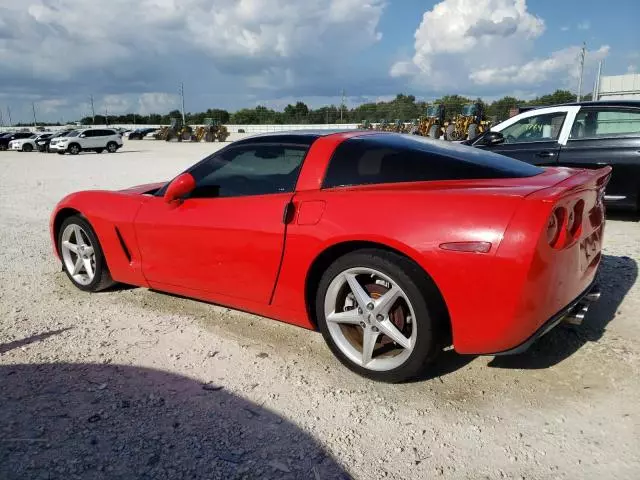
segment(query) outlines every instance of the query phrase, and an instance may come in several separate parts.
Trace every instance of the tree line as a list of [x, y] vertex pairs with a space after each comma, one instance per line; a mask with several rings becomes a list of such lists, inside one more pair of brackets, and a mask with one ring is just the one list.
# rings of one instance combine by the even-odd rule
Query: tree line
[[[510, 116], [510, 110], [517, 107], [538, 106], [545, 106], [576, 101], [576, 95], [566, 90], [557, 90], [553, 93], [537, 97], [528, 101], [509, 96], [487, 103], [480, 99], [473, 99], [458, 95], [446, 95], [431, 102], [419, 101], [412, 95], [398, 94], [393, 100], [362, 104], [352, 108], [339, 105], [329, 105], [314, 109], [301, 102], [287, 105], [281, 112], [264, 106], [257, 106], [253, 108], [245, 108], [232, 112], [222, 109], [209, 109], [203, 112], [193, 113], [185, 113], [187, 124], [204, 124], [207, 117], [224, 124], [287, 124], [360, 123], [364, 121], [375, 122], [385, 119], [391, 122], [397, 119], [407, 122], [418, 118], [423, 115], [428, 105], [438, 103], [445, 105], [447, 117], [452, 117], [461, 112], [465, 104], [478, 101], [483, 105], [486, 117], [495, 122], [504, 120]], [[100, 115], [95, 116], [95, 125], [114, 124], [169, 124], [173, 118], [182, 119], [181, 111], [174, 110], [165, 114], [141, 115], [137, 114], [111, 115], [107, 117]], [[90, 125], [94, 123], [94, 118], [89, 116], [81, 119], [82, 125]], [[588, 95], [585, 100], [591, 99]]]

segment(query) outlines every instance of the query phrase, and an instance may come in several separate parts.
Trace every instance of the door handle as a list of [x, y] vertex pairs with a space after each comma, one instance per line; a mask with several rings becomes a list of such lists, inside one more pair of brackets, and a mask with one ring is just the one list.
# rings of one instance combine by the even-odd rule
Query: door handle
[[552, 152], [546, 151], [542, 151], [537, 153], [536, 154], [537, 157], [546, 158], [554, 157], [556, 153]]

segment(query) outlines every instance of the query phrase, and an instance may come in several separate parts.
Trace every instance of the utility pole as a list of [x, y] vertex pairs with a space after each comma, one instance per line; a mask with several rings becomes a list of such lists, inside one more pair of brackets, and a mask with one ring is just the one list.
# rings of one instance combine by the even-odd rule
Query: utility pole
[[345, 91], [343, 88], [342, 91], [341, 105], [340, 112], [340, 123], [343, 123], [343, 111], [345, 104]]
[[579, 102], [581, 101], [582, 93], [582, 87], [584, 71], [584, 66], [586, 51], [586, 42], [583, 42], [583, 45], [579, 56], [580, 60], [580, 73], [579, 80], [577, 97], [577, 101]]
[[36, 115], [35, 104], [36, 103], [32, 102], [32, 109], [33, 113], [34, 127], [37, 128], [37, 122]]
[[181, 81], [180, 87], [181, 103], [182, 123], [184, 125], [186, 125], [185, 112], [184, 88], [184, 83], [182, 82]]
[[4, 121], [2, 112], [0, 109], [0, 127], [4, 127]]
[[109, 125], [108, 116], [108, 109], [105, 105], [105, 121], [107, 127]]
[[13, 124], [11, 116], [11, 110], [9, 106], [7, 106], [7, 110], [9, 121], [9, 126], [12, 126]]
[[596, 76], [594, 84], [594, 89], [592, 95], [592, 100], [595, 101], [599, 100], [599, 89], [601, 74], [603, 61], [601, 60], [599, 63], [597, 76]]
[[95, 112], [93, 95], [91, 95], [90, 98], [90, 102], [92, 114], [92, 122], [94, 126], [95, 124]]

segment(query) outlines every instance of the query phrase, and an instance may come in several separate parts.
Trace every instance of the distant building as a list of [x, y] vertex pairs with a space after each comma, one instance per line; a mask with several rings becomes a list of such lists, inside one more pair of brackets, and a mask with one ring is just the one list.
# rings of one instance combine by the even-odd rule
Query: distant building
[[624, 74], [626, 75], [606, 76], [602, 76], [596, 86], [596, 94], [593, 99], [602, 100], [640, 100], [640, 74]]

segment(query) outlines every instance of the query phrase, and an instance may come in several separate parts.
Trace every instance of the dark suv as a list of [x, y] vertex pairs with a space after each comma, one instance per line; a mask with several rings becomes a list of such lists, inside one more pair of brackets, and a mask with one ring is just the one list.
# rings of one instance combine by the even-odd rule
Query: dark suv
[[563, 166], [581, 168], [598, 168], [610, 164], [613, 168], [612, 177], [606, 189], [605, 202], [611, 207], [640, 210], [640, 101], [624, 101], [620, 100], [574, 103], [534, 109], [519, 114], [493, 127], [489, 131], [463, 143], [505, 155], [540, 166]]

